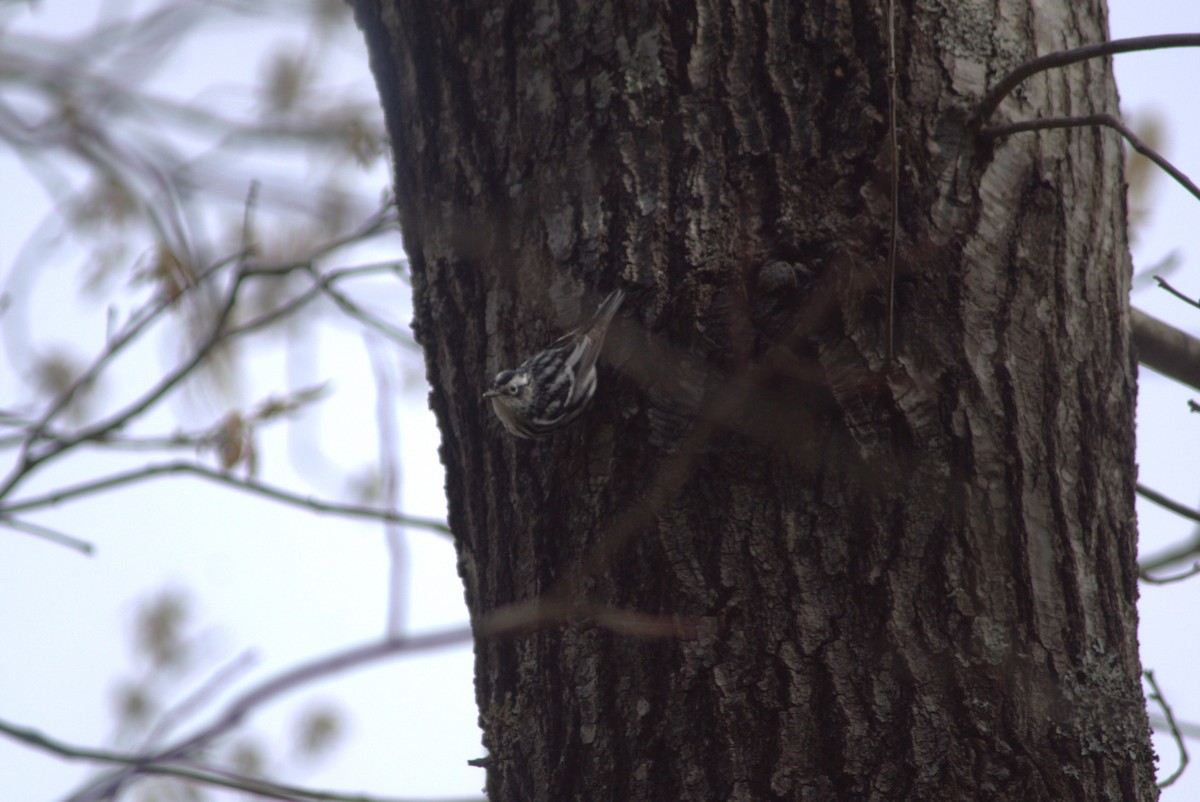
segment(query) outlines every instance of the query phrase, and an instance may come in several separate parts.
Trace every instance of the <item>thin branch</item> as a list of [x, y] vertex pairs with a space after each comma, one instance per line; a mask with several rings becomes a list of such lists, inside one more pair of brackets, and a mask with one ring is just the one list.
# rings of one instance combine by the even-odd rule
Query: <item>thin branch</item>
[[68, 759], [80, 759], [106, 763], [127, 764], [136, 764], [140, 760], [136, 757], [107, 750], [73, 746], [43, 734], [33, 729], [0, 720], [0, 732], [28, 745]]
[[[397, 327], [368, 313], [333, 285], [334, 278], [328, 278], [331, 274], [321, 274], [311, 265], [308, 271], [320, 288], [344, 313], [399, 344], [411, 347], [417, 347], [416, 343], [408, 333]], [[400, 273], [399, 266], [403, 263], [397, 262], [389, 265], [395, 272]]]
[[341, 309], [389, 337], [407, 345], [415, 345], [412, 339], [402, 332], [368, 314], [331, 286], [335, 283], [346, 278], [387, 270], [395, 270], [400, 263], [394, 262], [331, 270], [323, 274], [315, 270], [311, 262], [307, 262], [254, 270], [251, 275], [277, 277], [300, 271], [310, 272], [316, 283], [303, 292], [268, 312], [230, 329], [225, 336], [232, 338], [262, 329], [301, 309], [321, 294], [329, 295]]
[[980, 102], [975, 121], [975, 127], [982, 127], [1004, 99], [1024, 80], [1039, 72], [1076, 63], [1093, 58], [1122, 53], [1171, 48], [1200, 46], [1200, 34], [1171, 34], [1122, 39], [1056, 52], [1030, 60], [1019, 66], [1003, 78]]
[[160, 740], [183, 721], [197, 712], [224, 688], [232, 684], [238, 675], [244, 673], [252, 667], [256, 659], [253, 651], [247, 650], [219, 669], [188, 696], [163, 714], [144, 740], [142, 751], [148, 751]]
[[95, 550], [93, 544], [62, 532], [31, 522], [17, 519], [5, 514], [0, 516], [0, 525], [65, 546], [88, 556], [92, 555]]
[[1192, 509], [1161, 494], [1138, 482], [1135, 492], [1151, 501], [1187, 519], [1200, 523], [1200, 512]]
[[1165, 788], [1170, 786], [1181, 776], [1189, 761], [1189, 757], [1183, 737], [1176, 723], [1172, 710], [1163, 696], [1152, 671], [1146, 669], [1143, 673], [1151, 688], [1150, 700], [1158, 703], [1162, 710], [1170, 731], [1176, 742], [1180, 755], [1180, 762], [1175, 771], [1165, 780], [1156, 784], [1160, 788]]
[[[1139, 564], [1139, 573], [1145, 576], [1147, 572], [1163, 568], [1200, 553], [1200, 537], [1194, 537], [1189, 541], [1174, 547], [1162, 554], [1142, 560]], [[1148, 500], [1185, 518], [1200, 523], [1200, 513], [1139, 483], [1136, 487], [1136, 492]]]
[[69, 802], [97, 802], [108, 798], [125, 783], [138, 775], [161, 774], [281, 799], [328, 800], [332, 802], [373, 802], [378, 798], [321, 791], [272, 783], [189, 762], [191, 757], [243, 722], [254, 711], [281, 696], [312, 682], [384, 659], [469, 643], [474, 636], [498, 636], [569, 621], [587, 620], [625, 634], [654, 637], [706, 637], [715, 633], [715, 623], [708, 619], [691, 620], [677, 616], [649, 615], [598, 606], [534, 600], [500, 609], [482, 618], [473, 629], [465, 626], [426, 634], [393, 638], [339, 651], [294, 667], [256, 685], [237, 696], [212, 723], [159, 752], [134, 755], [71, 746], [33, 730], [0, 721], [0, 731], [20, 741], [66, 758], [117, 764], [122, 767], [100, 777], [69, 798]]
[[[162, 298], [133, 313], [123, 330], [107, 342], [107, 346], [85, 371], [76, 378], [50, 405], [34, 424], [26, 436], [21, 459], [44, 433], [50, 422], [68, 406], [82, 388], [93, 382], [110, 361], [132, 342], [153, 322], [179, 303], [183, 296], [200, 286], [209, 278], [232, 261], [238, 259], [241, 255], [234, 255], [215, 263], [201, 273], [195, 280], [183, 287], [178, 295]], [[6, 486], [0, 493], [1, 498], [10, 487]]]
[[1160, 287], [1181, 300], [1195, 308], [1200, 309], [1200, 301], [1191, 298], [1175, 288], [1160, 276], [1155, 275], [1154, 279]]
[[1150, 160], [1166, 172], [1177, 182], [1200, 201], [1200, 188], [1168, 160], [1134, 134], [1126, 125], [1113, 115], [1104, 113], [1074, 117], [1055, 117], [1015, 122], [986, 128], [980, 133], [987, 138], [997, 138], [1020, 132], [1065, 128], [1099, 126], [1107, 127], [1120, 133], [1129, 143], [1133, 149]]
[[351, 648], [304, 663], [288, 670], [240, 695], [226, 709], [222, 716], [178, 747], [179, 751], [190, 751], [189, 747], [206, 743], [237, 725], [254, 709], [283, 694], [322, 678], [384, 659], [470, 643], [472, 639], [472, 630], [465, 626], [419, 635], [408, 635]]
[[[244, 266], [239, 264], [231, 281], [227, 296], [219, 311], [210, 333], [190, 358], [165, 377], [153, 388], [138, 399], [106, 419], [86, 428], [70, 439], [54, 442], [42, 453], [35, 455], [25, 448], [18, 465], [0, 487], [0, 500], [13, 490], [20, 481], [39, 465], [72, 449], [85, 442], [96, 439], [106, 433], [120, 428], [154, 404], [194, 370], [216, 347], [224, 339], [223, 332], [235, 306], [239, 288], [245, 277]], [[30, 443], [38, 434], [35, 430], [30, 436]]]
[[443, 534], [450, 534], [449, 526], [440, 521], [367, 506], [337, 503], [302, 495], [249, 478], [243, 478], [196, 463], [183, 461], [149, 465], [59, 489], [45, 494], [24, 499], [0, 507], [0, 514], [7, 516], [14, 513], [54, 506], [62, 502], [163, 475], [178, 474], [191, 474], [221, 484], [288, 504], [327, 514], [397, 523]]

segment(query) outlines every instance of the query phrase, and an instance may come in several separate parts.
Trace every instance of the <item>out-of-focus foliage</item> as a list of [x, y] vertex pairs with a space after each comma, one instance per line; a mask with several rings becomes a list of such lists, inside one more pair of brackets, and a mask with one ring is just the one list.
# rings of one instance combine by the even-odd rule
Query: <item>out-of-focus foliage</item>
[[[36, 286], [54, 276], [117, 308], [147, 294], [174, 299], [216, 261], [244, 248], [266, 262], [304, 261], [327, 240], [342, 235], [378, 207], [379, 192], [362, 191], [361, 171], [376, 165], [385, 151], [382, 121], [372, 85], [341, 86], [334, 77], [344, 60], [364, 58], [347, 6], [335, 0], [181, 0], [158, 3], [49, 1], [0, 7], [0, 142], [53, 207], [32, 230], [8, 268], [3, 288], [2, 336], [7, 360], [40, 398], [53, 397], [74, 378], [85, 358], [59, 343], [41, 344], [27, 306]], [[188, 293], [175, 318], [193, 338], [212, 321], [217, 309], [213, 290]], [[244, 302], [270, 309], [294, 283], [286, 279], [257, 283]], [[208, 61], [212, 70], [197, 70], [194, 65]], [[252, 180], [258, 186], [248, 211]]]
[[[207, 704], [251, 666], [248, 654], [215, 672], [211, 660], [212, 635], [196, 622], [195, 601], [184, 589], [167, 588], [145, 598], [136, 609], [131, 637], [132, 670], [116, 682], [113, 695], [119, 745], [130, 750], [160, 747], [159, 741]], [[208, 748], [208, 762], [245, 776], [302, 772], [341, 745], [346, 731], [345, 713], [333, 702], [318, 700], [310, 702], [293, 724], [289, 739], [294, 745], [289, 749], [273, 749], [268, 745], [277, 740], [246, 732]], [[140, 802], [155, 800], [201, 800], [212, 798], [209, 789], [171, 778], [150, 778], [134, 786], [132, 797]]]
[[[253, 477], [258, 466], [257, 426], [290, 417], [326, 395], [323, 382], [285, 388], [255, 405], [209, 404], [200, 427], [183, 419], [171, 434], [134, 425], [175, 388], [155, 394], [159, 376], [147, 376], [143, 388], [105, 387], [109, 362], [124, 358], [120, 337], [142, 340], [141, 321], [168, 322], [165, 375], [199, 353], [203, 358], [183, 373], [188, 387], [202, 370], [210, 389], [235, 384], [242, 360], [230, 331], [276, 332], [292, 349], [315, 316], [358, 317], [357, 325], [388, 326], [364, 313], [327, 274], [332, 256], [388, 229], [390, 217], [382, 212], [384, 131], [374, 87], [368, 79], [339, 85], [347, 63], [361, 80], [366, 60], [361, 40], [341, 0], [98, 0], [0, 4], [0, 169], [8, 176], [8, 204], [48, 209], [0, 259], [0, 388], [0, 480], [12, 479], [0, 494], [0, 521], [32, 453], [54, 456], [56, 447], [105, 420], [105, 389], [121, 394], [129, 416], [87, 441], [123, 458], [131, 451], [183, 453]], [[155, 749], [195, 719], [246, 666], [215, 666], [210, 635], [197, 627], [194, 600], [175, 589], [149, 598], [132, 616], [130, 670], [110, 683], [115, 725], [112, 746], [136, 755]], [[287, 755], [244, 733], [203, 746], [207, 764], [243, 775], [268, 775], [308, 765], [329, 753], [345, 735], [344, 715], [335, 703], [311, 704], [294, 723]], [[46, 295], [63, 315], [78, 302], [108, 312], [107, 338], [81, 344], [44, 313]], [[210, 798], [211, 790], [176, 777], [150, 777], [126, 787], [133, 800], [191, 800]], [[387, 273], [379, 264], [352, 275]]]
[[[1151, 160], [1128, 147], [1125, 171], [1128, 202], [1128, 232], [1131, 244], [1136, 246], [1141, 232], [1149, 222], [1153, 209], [1152, 190], [1163, 172]], [[1148, 265], [1137, 265], [1132, 287], [1136, 291], [1156, 286], [1155, 276], [1167, 277], [1182, 265], [1178, 251], [1171, 251], [1159, 260]], [[1160, 116], [1151, 110], [1132, 119], [1131, 124], [1140, 139], [1156, 151], [1163, 152], [1166, 135], [1165, 125]]]

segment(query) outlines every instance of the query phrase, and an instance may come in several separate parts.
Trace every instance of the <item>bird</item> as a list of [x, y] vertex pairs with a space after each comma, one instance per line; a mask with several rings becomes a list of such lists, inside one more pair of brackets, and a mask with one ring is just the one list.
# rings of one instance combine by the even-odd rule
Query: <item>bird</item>
[[626, 293], [618, 288], [607, 295], [589, 319], [513, 369], [497, 372], [482, 397], [490, 399], [495, 413], [507, 431], [520, 438], [533, 439], [544, 437], [574, 421], [585, 410], [595, 393], [597, 381], [596, 366], [609, 325], [623, 302]]

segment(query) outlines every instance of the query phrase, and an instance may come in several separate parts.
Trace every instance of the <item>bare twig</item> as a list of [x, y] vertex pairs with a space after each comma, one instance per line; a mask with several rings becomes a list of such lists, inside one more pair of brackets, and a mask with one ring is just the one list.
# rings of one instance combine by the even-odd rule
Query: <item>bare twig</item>
[[1152, 281], [1156, 282], [1160, 276], [1166, 276], [1178, 270], [1183, 261], [1178, 250], [1172, 250], [1160, 259], [1142, 267], [1135, 272], [1131, 284], [1131, 292], [1137, 292], [1149, 286]]
[[[105, 349], [82, 374], [75, 379], [50, 405], [37, 421], [33, 423], [24, 439], [22, 450], [22, 462], [27, 453], [44, 434], [50, 422], [66, 408], [82, 388], [93, 382], [112, 359], [144, 332], [147, 327], [180, 301], [183, 296], [201, 285], [232, 261], [239, 259], [241, 255], [234, 255], [211, 265], [191, 283], [183, 287], [180, 294], [153, 301], [141, 310], [134, 313], [122, 331], [108, 341]], [[0, 493], [0, 498], [11, 488], [7, 483]]]
[[1200, 46], [1200, 34], [1171, 34], [1120, 39], [1052, 53], [1026, 62], [1005, 76], [980, 102], [975, 120], [976, 127], [982, 127], [1007, 95], [1027, 78], [1039, 72], [1076, 63], [1093, 58], [1122, 53], [1160, 49]]
[[160, 740], [183, 721], [197, 712], [221, 690], [231, 684], [238, 676], [251, 668], [255, 661], [255, 656], [252, 651], [245, 651], [221, 668], [198, 688], [179, 703], [163, 714], [144, 740], [142, 751], [148, 751]]
[[0, 514], [0, 525], [62, 545], [89, 556], [93, 554], [95, 550], [93, 544], [59, 531], [32, 522], [20, 520], [5, 514]]
[[31, 729], [0, 721], [0, 731], [19, 741], [63, 757], [115, 764], [121, 767], [98, 778], [70, 797], [68, 802], [96, 802], [110, 798], [113, 792], [131, 779], [148, 774], [161, 774], [281, 799], [326, 800], [333, 802], [371, 802], [380, 798], [288, 786], [239, 775], [224, 770], [192, 763], [192, 757], [240, 724], [256, 710], [283, 695], [318, 680], [385, 659], [468, 643], [474, 637], [495, 637], [563, 623], [584, 621], [633, 636], [694, 638], [710, 636], [716, 631], [714, 622], [708, 619], [688, 619], [678, 616], [648, 615], [595, 605], [583, 605], [534, 599], [494, 611], [477, 622], [474, 629], [464, 626], [426, 634], [393, 638], [339, 651], [290, 668], [238, 695], [213, 722], [160, 751], [134, 755], [72, 746]]
[[1161, 494], [1138, 482], [1135, 492], [1151, 501], [1187, 519], [1200, 523], [1200, 512], [1192, 509]]
[[[230, 287], [209, 334], [188, 359], [159, 381], [157, 385], [121, 410], [107, 418], [84, 429], [69, 439], [52, 442], [40, 454], [33, 454], [29, 448], [23, 449], [19, 463], [0, 487], [0, 500], [9, 493], [40, 464], [69, 451], [82, 443], [94, 440], [106, 433], [119, 429], [156, 403], [195, 369], [217, 346], [224, 338], [224, 330], [235, 305], [240, 286], [245, 276], [243, 266], [239, 265], [230, 282]], [[38, 435], [36, 429], [27, 440], [31, 445]]]
[[1175, 721], [1172, 710], [1163, 696], [1155, 678], [1152, 670], [1145, 670], [1143, 673], [1151, 688], [1150, 700], [1158, 703], [1162, 710], [1170, 731], [1176, 742], [1180, 755], [1180, 763], [1174, 772], [1166, 779], [1156, 784], [1160, 788], [1170, 787], [1182, 774], [1189, 762], [1189, 758], [1184, 740]]
[[342, 310], [402, 344], [414, 346], [413, 340], [398, 329], [370, 315], [331, 287], [334, 283], [346, 278], [384, 271], [395, 271], [399, 263], [391, 262], [332, 270], [322, 274], [316, 271], [310, 262], [255, 270], [251, 275], [276, 277], [299, 271], [308, 271], [314, 278], [315, 284], [293, 298], [258, 317], [230, 329], [226, 336], [232, 338], [256, 331], [276, 322], [304, 307], [321, 294], [329, 295]]
[[189, 474], [278, 501], [318, 512], [346, 517], [398, 523], [442, 534], [450, 534], [449, 528], [441, 521], [402, 514], [394, 511], [358, 505], [336, 503], [305, 496], [246, 477], [240, 477], [192, 462], [177, 461], [160, 464], [153, 464], [63, 488], [41, 495], [23, 499], [0, 507], [0, 514], [9, 516], [14, 513], [54, 506], [62, 502], [121, 486], [160, 476], [174, 474]]
[[1195, 308], [1200, 309], [1200, 302], [1195, 299], [1191, 298], [1175, 288], [1160, 276], [1155, 276], [1154, 279], [1160, 287], [1181, 300]]

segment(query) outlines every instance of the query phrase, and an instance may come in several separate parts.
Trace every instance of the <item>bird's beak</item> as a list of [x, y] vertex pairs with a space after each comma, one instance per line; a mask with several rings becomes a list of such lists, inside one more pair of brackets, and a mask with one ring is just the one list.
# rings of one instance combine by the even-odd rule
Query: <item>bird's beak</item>
[[494, 397], [500, 394], [498, 391], [489, 389], [482, 394], [482, 398], [486, 399]]

